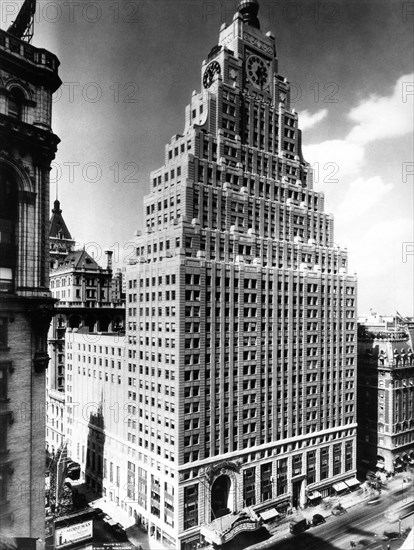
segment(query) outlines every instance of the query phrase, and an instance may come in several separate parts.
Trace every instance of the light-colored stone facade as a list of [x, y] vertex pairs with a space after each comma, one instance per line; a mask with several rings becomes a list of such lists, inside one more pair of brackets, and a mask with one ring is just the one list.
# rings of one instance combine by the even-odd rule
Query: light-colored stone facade
[[[151, 174], [151, 192], [145, 199], [145, 234], [136, 237], [136, 256], [126, 272], [126, 350], [124, 367], [118, 372], [99, 362], [104, 340], [82, 342], [76, 334], [71, 353], [73, 396], [76, 406], [68, 403], [73, 459], [85, 463], [82, 447], [89, 425], [79, 412], [89, 402], [98, 403], [104, 424], [104, 441], [93, 441], [96, 467], [106, 458], [121, 467], [119, 483], [112, 497], [136, 522], [147, 528], [157, 547], [192, 549], [204, 541], [217, 542], [209, 525], [216, 517], [251, 510], [252, 517], [269, 508], [304, 505], [313, 490], [327, 495], [335, 483], [356, 476], [356, 276], [348, 274], [346, 250], [334, 245], [332, 216], [324, 211], [324, 194], [313, 190], [312, 171], [302, 156], [298, 114], [290, 107], [290, 85], [278, 72], [274, 36], [260, 32], [254, 13], [256, 1], [243, 1], [231, 24], [221, 28], [218, 47], [213, 48], [201, 69], [201, 93], [194, 92], [185, 113], [184, 133], [173, 137], [165, 151], [165, 165]], [[115, 425], [110, 419], [117, 402], [127, 416]], [[106, 473], [102, 475], [102, 490], [111, 491]], [[78, 425], [83, 423], [81, 442], [77, 440]]]
[[136, 462], [142, 477], [153, 481], [145, 494], [138, 489], [136, 511], [158, 543], [189, 549], [203, 541], [199, 531], [211, 543], [214, 532], [205, 527], [217, 517], [249, 508], [259, 512], [271, 507], [304, 505], [313, 490], [327, 495], [334, 483], [356, 476], [356, 277], [348, 273], [346, 250], [334, 245], [332, 216], [324, 211], [324, 194], [313, 190], [312, 171], [302, 155], [298, 114], [290, 106], [290, 83], [279, 73], [274, 36], [261, 32], [256, 16], [257, 2], [242, 2], [230, 25], [221, 28], [218, 46], [213, 48], [201, 68], [201, 92], [194, 92], [186, 110], [184, 133], [174, 136], [165, 149], [165, 164], [151, 174], [151, 192], [144, 200], [146, 233], [137, 238], [137, 262], [127, 270], [127, 367], [135, 370], [137, 426], [129, 429], [146, 464]]
[[90, 332], [85, 328], [78, 330], [67, 330], [65, 340], [66, 368], [66, 390], [65, 394], [67, 418], [66, 432], [68, 443], [68, 455], [81, 465], [82, 476], [86, 482], [99, 496], [103, 496], [126, 510], [127, 469], [126, 442], [128, 420], [131, 416], [124, 398], [128, 385], [129, 376], [125, 367], [125, 334], [110, 334]]
[[102, 267], [84, 250], [69, 251], [66, 255], [61, 255], [56, 252], [56, 240], [50, 239], [51, 255], [55, 257], [53, 268], [50, 273], [50, 286], [53, 297], [56, 298], [55, 313], [49, 330], [48, 343], [48, 349], [51, 359], [46, 378], [46, 393], [47, 407], [46, 430], [46, 444], [49, 452], [52, 456], [66, 440], [65, 423], [65, 397], [66, 393], [65, 374], [65, 334], [67, 329], [79, 329], [86, 327], [91, 331], [109, 332], [124, 329], [124, 309], [119, 295], [115, 306], [112, 295], [112, 276], [111, 251], [107, 252], [107, 267]]

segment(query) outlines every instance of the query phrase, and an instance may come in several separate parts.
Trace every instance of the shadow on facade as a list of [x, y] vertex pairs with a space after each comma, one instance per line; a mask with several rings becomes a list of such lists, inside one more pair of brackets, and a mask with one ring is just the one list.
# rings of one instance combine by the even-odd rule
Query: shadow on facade
[[371, 470], [376, 471], [377, 460], [381, 457], [377, 457], [378, 441], [378, 383], [379, 373], [378, 369], [379, 353], [378, 346], [372, 346], [372, 341], [366, 333], [363, 327], [358, 327], [358, 371], [357, 406], [357, 419], [359, 428], [358, 432], [357, 449], [357, 476], [364, 481], [367, 477], [367, 472]]
[[104, 420], [101, 402], [97, 411], [90, 414], [86, 447], [85, 481], [86, 485], [92, 489], [96, 493], [98, 498], [103, 495], [103, 480], [104, 474], [103, 461], [105, 441]]

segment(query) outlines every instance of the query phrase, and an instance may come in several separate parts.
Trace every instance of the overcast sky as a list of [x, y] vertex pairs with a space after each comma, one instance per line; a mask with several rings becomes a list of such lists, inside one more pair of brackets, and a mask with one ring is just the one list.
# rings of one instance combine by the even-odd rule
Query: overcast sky
[[[370, 308], [380, 313], [414, 315], [413, 281], [414, 243], [413, 226], [413, 35], [414, 3], [398, 0], [262, 0], [259, 14], [262, 30], [275, 33], [280, 73], [292, 83], [292, 105], [299, 113], [299, 127], [303, 128], [304, 157], [315, 167], [315, 189], [326, 192], [325, 209], [335, 215], [335, 242], [348, 248], [351, 272], [357, 272], [359, 279], [359, 314], [368, 313]], [[74, 238], [81, 244], [96, 242], [103, 248], [114, 247], [129, 252], [134, 231], [143, 227], [142, 198], [149, 190], [149, 172], [163, 165], [165, 144], [184, 128], [184, 111], [193, 91], [201, 89], [201, 63], [218, 40], [220, 24], [231, 21], [238, 4], [237, 0], [116, 0], [84, 1], [38, 0], [34, 45], [54, 52], [61, 61], [60, 74], [63, 85], [55, 97], [52, 128], [61, 139], [52, 178], [59, 179], [59, 195], [65, 220]], [[2, 29], [13, 18], [12, 11], [20, 2], [4, 0], [2, 10]], [[51, 199], [55, 194], [55, 186], [52, 182]]]

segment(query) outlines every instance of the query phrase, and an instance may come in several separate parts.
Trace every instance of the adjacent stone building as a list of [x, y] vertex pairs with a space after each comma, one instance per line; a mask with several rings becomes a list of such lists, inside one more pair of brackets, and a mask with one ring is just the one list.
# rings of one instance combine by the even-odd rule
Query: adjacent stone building
[[403, 470], [414, 463], [414, 359], [413, 350], [414, 320], [400, 316], [382, 316], [375, 313], [358, 320], [358, 462], [361, 473], [371, 470], [394, 472]]
[[68, 453], [81, 467], [83, 480], [97, 493], [127, 511], [127, 472], [125, 450], [127, 429], [131, 416], [124, 398], [130, 377], [125, 368], [125, 334], [121, 332], [116, 333], [94, 332], [85, 327], [80, 329], [68, 329], [65, 337], [66, 369], [66, 390], [65, 394], [67, 414], [67, 423], [66, 432], [68, 443]]
[[54, 202], [54, 207], [52, 210], [52, 216], [50, 220], [49, 235], [49, 248], [50, 268], [52, 269], [72, 251], [75, 247], [75, 243], [67, 227], [62, 215], [62, 210], [60, 207], [60, 202], [57, 198]]
[[115, 302], [113, 298], [113, 288], [119, 287], [119, 279], [113, 284], [112, 263], [112, 251], [107, 251], [107, 267], [101, 267], [84, 249], [72, 250], [73, 241], [62, 216], [59, 202], [55, 201], [50, 227], [50, 256], [53, 267], [50, 273], [50, 286], [53, 297], [57, 300], [53, 319], [50, 327], [48, 343], [51, 360], [46, 379], [47, 391], [47, 412], [46, 445], [48, 451], [51, 455], [66, 441], [65, 422], [66, 391], [65, 366], [65, 334], [67, 329], [79, 329], [86, 327], [88, 331], [117, 332], [124, 329], [125, 311], [121, 293], [117, 292]]
[[45, 428], [45, 371], [48, 367], [47, 332], [53, 311], [53, 301], [49, 288], [48, 233], [49, 194], [49, 171], [59, 140], [51, 129], [52, 95], [62, 84], [58, 75], [59, 62], [55, 55], [43, 49], [33, 47], [28, 41], [31, 35], [35, 3], [26, 1], [15, 22], [7, 32], [0, 30], [0, 283], [0, 533], [5, 537], [34, 539], [45, 538], [44, 488], [45, 457], [44, 452]]

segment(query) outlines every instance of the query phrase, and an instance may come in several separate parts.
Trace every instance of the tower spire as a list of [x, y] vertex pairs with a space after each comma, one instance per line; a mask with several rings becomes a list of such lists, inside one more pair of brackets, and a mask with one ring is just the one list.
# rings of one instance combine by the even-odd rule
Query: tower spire
[[244, 23], [253, 27], [260, 29], [260, 23], [257, 17], [259, 9], [259, 4], [258, 0], [241, 0], [238, 7], [238, 11], [241, 13]]

